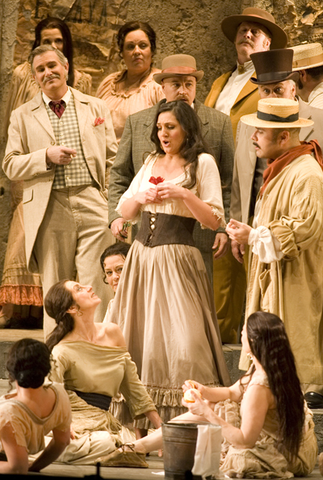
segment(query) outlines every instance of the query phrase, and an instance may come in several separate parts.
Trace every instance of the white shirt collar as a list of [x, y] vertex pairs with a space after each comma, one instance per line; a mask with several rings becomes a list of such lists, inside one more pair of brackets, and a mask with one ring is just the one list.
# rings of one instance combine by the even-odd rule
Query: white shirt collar
[[[69, 87], [66, 93], [62, 98], [61, 100], [65, 100], [64, 101], [66, 104], [67, 105], [71, 98], [72, 94], [72, 93]], [[43, 92], [42, 93], [42, 97], [46, 105], [50, 105], [49, 104], [52, 100]]]

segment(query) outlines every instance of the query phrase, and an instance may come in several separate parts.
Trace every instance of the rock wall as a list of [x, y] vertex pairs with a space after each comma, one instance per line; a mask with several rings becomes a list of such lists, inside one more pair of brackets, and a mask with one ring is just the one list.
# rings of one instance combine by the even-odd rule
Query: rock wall
[[156, 64], [160, 68], [162, 58], [168, 55], [179, 53], [191, 54], [196, 58], [199, 69], [203, 69], [205, 73], [204, 78], [198, 86], [197, 97], [203, 102], [215, 78], [216, 78], [233, 65], [235, 58], [233, 45], [223, 36], [220, 25], [221, 21], [226, 15], [240, 11], [240, 0], [174, 0], [170, 1], [156, 0], [152, 2], [148, 0], [129, 0], [127, 15], [127, 21], [137, 17], [140, 12], [145, 12], [144, 17], [153, 27], [158, 35], [158, 51], [156, 57]]
[[[307, 41], [323, 41], [323, 6], [321, 0], [231, 0], [54, 0], [0, 0], [0, 35], [1, 48], [0, 71], [0, 110], [3, 116], [6, 100], [10, 86], [10, 72], [13, 67], [23, 62], [27, 58], [33, 43], [35, 25], [48, 15], [57, 16], [65, 20], [71, 29], [75, 48], [75, 67], [91, 74], [93, 78], [93, 94], [102, 79], [108, 74], [119, 69], [121, 65], [115, 42], [115, 35], [120, 25], [129, 20], [136, 19], [149, 22], [156, 31], [158, 39], [155, 65], [160, 68], [163, 57], [176, 53], [188, 53], [196, 56], [198, 68], [204, 70], [205, 76], [198, 86], [197, 97], [203, 102], [214, 79], [231, 67], [235, 61], [234, 47], [222, 34], [220, 26], [221, 20], [228, 15], [238, 13], [247, 6], [257, 6], [268, 10], [275, 16], [277, 23], [288, 32], [291, 45]], [[0, 171], [0, 278], [1, 276], [6, 242], [11, 215], [9, 183]], [[4, 135], [0, 125], [0, 157], [4, 152]]]
[[[19, 0], [10, 0], [10, 2], [3, 0], [0, 3], [0, 118], [4, 115], [5, 100], [8, 95], [10, 87], [10, 80], [12, 68], [16, 35], [16, 30], [18, 15]], [[8, 234], [11, 217], [10, 198], [10, 183], [0, 168], [0, 278], [1, 278]], [[4, 131], [2, 123], [0, 121], [0, 158], [2, 158], [4, 151]]]

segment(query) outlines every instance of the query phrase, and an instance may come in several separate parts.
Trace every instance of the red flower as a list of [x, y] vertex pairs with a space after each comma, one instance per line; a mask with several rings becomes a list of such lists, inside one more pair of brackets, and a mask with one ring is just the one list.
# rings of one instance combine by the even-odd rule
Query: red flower
[[96, 118], [94, 122], [94, 126], [97, 126], [102, 124], [103, 122], [104, 124], [105, 119], [103, 118], [98, 117], [100, 118]]
[[157, 185], [158, 183], [162, 183], [164, 180], [164, 178], [160, 176], [157, 177], [151, 176], [149, 180], [149, 182], [154, 184]]

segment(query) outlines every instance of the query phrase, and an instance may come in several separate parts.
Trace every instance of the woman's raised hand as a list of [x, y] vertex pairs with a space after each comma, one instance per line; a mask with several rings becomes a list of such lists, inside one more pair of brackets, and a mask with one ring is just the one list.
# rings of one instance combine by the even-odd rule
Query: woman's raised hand
[[171, 198], [179, 198], [183, 199], [188, 190], [183, 187], [174, 184], [170, 182], [162, 182], [157, 185], [156, 188], [160, 199], [163, 200]]
[[207, 401], [203, 400], [193, 389], [190, 396], [194, 401], [195, 402], [190, 401], [190, 402], [185, 401], [183, 397], [182, 402], [183, 406], [187, 408], [193, 414], [205, 417], [210, 410], [210, 408]]

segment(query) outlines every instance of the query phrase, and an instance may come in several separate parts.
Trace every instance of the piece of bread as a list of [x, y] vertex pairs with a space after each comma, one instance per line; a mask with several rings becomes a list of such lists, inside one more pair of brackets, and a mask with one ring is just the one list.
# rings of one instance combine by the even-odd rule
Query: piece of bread
[[184, 400], [188, 403], [194, 403], [195, 401], [195, 400], [192, 395], [192, 391], [193, 392], [198, 396], [201, 398], [201, 394], [196, 388], [192, 388], [186, 391], [185, 390], [184, 396]]

